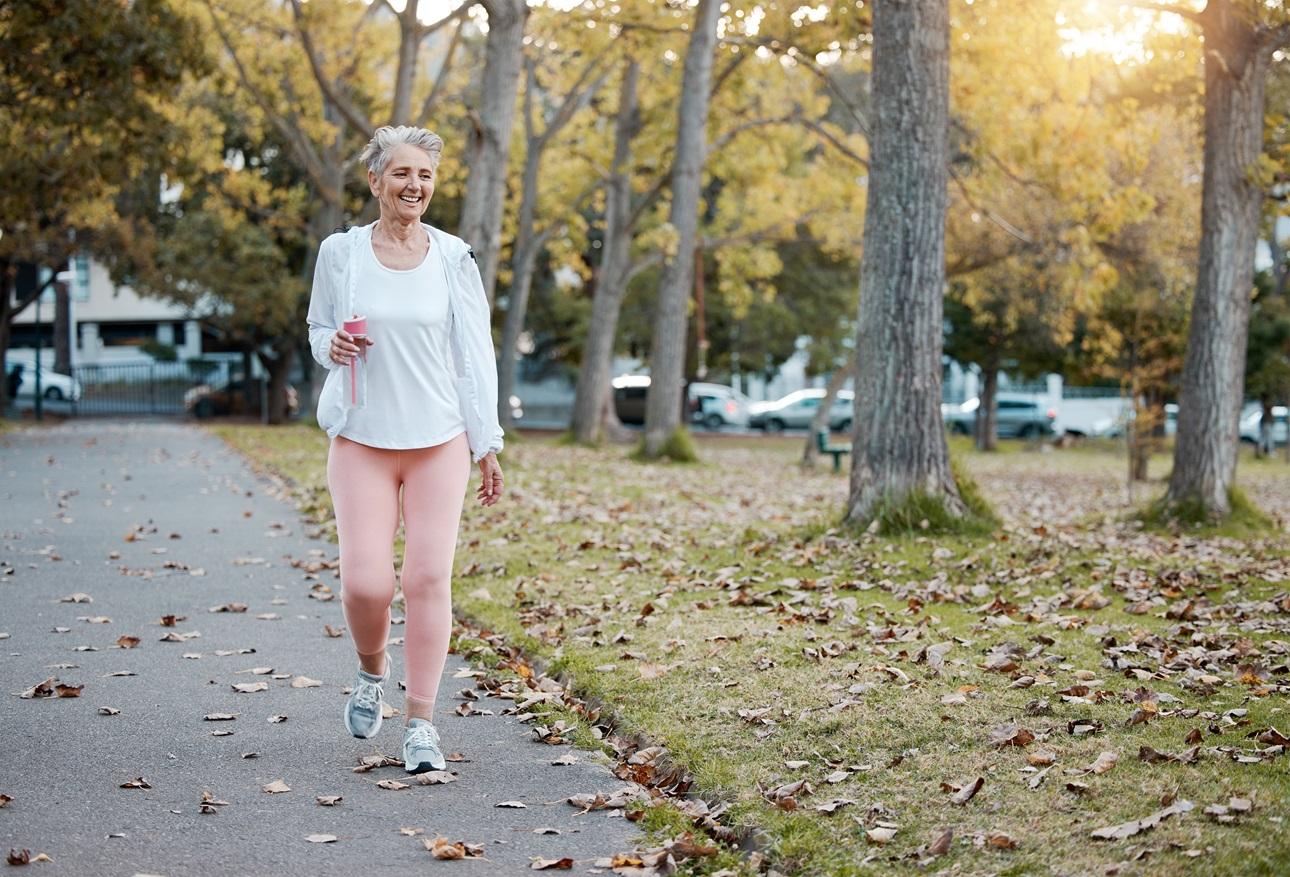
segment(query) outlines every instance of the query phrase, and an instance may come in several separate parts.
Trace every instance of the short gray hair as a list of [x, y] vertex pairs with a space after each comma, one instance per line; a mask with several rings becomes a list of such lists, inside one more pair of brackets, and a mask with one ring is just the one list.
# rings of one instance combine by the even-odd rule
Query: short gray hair
[[440, 136], [426, 129], [412, 126], [381, 126], [360, 154], [360, 160], [368, 169], [379, 177], [388, 165], [391, 153], [396, 146], [406, 143], [421, 149], [430, 157], [432, 167], [436, 170], [440, 161], [444, 142]]

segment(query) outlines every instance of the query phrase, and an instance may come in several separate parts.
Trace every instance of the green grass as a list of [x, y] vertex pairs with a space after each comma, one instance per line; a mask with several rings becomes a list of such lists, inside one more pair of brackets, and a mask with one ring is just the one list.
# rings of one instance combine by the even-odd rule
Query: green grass
[[[1290, 554], [1284, 533], [1241, 543], [1203, 533], [1182, 540], [1119, 520], [1129, 509], [1122, 456], [1110, 450], [976, 452], [955, 447], [956, 461], [1000, 520], [989, 535], [910, 533], [894, 538], [849, 535], [836, 525], [846, 500], [846, 478], [799, 471], [800, 439], [700, 437], [702, 466], [632, 466], [615, 447], [592, 449], [532, 438], [502, 455], [511, 494], [493, 510], [467, 505], [453, 593], [457, 612], [515, 645], [614, 717], [619, 731], [655, 741], [694, 776], [696, 796], [730, 805], [726, 823], [755, 835], [781, 874], [859, 875], [913, 872], [918, 854], [946, 826], [955, 829], [951, 851], [928, 866], [928, 872], [1042, 874], [1099, 873], [1122, 862], [1120, 873], [1275, 874], [1290, 871], [1290, 838], [1279, 819], [1290, 805], [1290, 756], [1239, 765], [1217, 747], [1258, 748], [1247, 735], [1271, 726], [1290, 732], [1284, 686], [1285, 613], [1276, 604], [1290, 574]], [[331, 512], [322, 475], [327, 441], [318, 429], [223, 427], [219, 433], [259, 464], [287, 477], [306, 514], [324, 528]], [[1167, 794], [1196, 802], [1196, 810], [1127, 841], [1093, 841], [1090, 831], [1154, 813]], [[1273, 508], [1290, 494], [1290, 467], [1260, 461], [1245, 485], [1254, 502]], [[1203, 756], [1196, 764], [1148, 764], [1136, 758], [1140, 745], [1177, 753], [1193, 727], [1204, 733]], [[790, 813], [765, 801], [759, 790], [806, 778], [816, 791]], [[649, 809], [642, 822], [655, 838], [680, 835], [689, 825], [676, 811]], [[1014, 721], [1041, 738], [1022, 749], [990, 745], [991, 730]], [[1222, 825], [1201, 811], [1235, 796], [1253, 798], [1254, 810]], [[1125, 725], [1140, 685], [1157, 694], [1160, 713], [1146, 724]], [[1045, 747], [1058, 759], [1038, 789], [1029, 788], [1026, 756]], [[955, 807], [942, 787], [981, 776], [986, 783], [971, 803]], [[1020, 650], [1011, 673], [985, 669], [990, 651], [1011, 642]], [[886, 847], [870, 845], [864, 832], [881, 819], [899, 827]], [[1104, 751], [1117, 752], [1118, 764], [1104, 775], [1080, 773]], [[464, 652], [486, 664], [497, 659], [484, 641], [462, 640]], [[919, 656], [936, 644], [949, 644], [939, 673]], [[1074, 719], [1095, 719], [1103, 730], [1087, 736], [1068, 733]], [[1113, 654], [1153, 675], [1143, 680], [1108, 664]], [[829, 816], [811, 808], [834, 797], [855, 801]], [[994, 849], [984, 840], [1002, 831], [1018, 842], [1014, 850]], [[1030, 716], [1026, 704], [1048, 699], [1051, 712]], [[584, 722], [578, 740], [599, 746]], [[1168, 469], [1164, 458], [1152, 461], [1153, 478]], [[841, 767], [849, 775], [834, 784], [826, 779]], [[1059, 693], [1088, 685], [1084, 698]]]
[[656, 457], [648, 457], [645, 452], [645, 441], [643, 437], [638, 443], [631, 458], [639, 462], [653, 462], [664, 459], [679, 463], [694, 463], [700, 459], [692, 435], [684, 425], [678, 425], [665, 441]]
[[1147, 528], [1177, 532], [1186, 532], [1190, 535], [1204, 534], [1213, 537], [1223, 536], [1238, 539], [1251, 538], [1279, 532], [1282, 528], [1274, 519], [1257, 507], [1241, 489], [1233, 487], [1228, 492], [1229, 512], [1224, 516], [1213, 515], [1198, 496], [1169, 504], [1163, 496], [1152, 503], [1141, 513], [1141, 519]]

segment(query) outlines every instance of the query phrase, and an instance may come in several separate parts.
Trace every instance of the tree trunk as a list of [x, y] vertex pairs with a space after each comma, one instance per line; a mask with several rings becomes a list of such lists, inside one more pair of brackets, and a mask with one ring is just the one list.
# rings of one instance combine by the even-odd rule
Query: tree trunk
[[488, 303], [492, 305], [500, 250], [500, 238], [510, 146], [522, 58], [523, 41], [528, 10], [525, 0], [485, 0], [489, 26], [482, 79], [482, 103], [468, 149], [468, 173], [459, 230], [460, 236], [474, 249]]
[[8, 366], [7, 355], [10, 338], [10, 313], [13, 290], [15, 284], [16, 264], [6, 258], [0, 260], [0, 418], [7, 414], [9, 401], [8, 392]]
[[[803, 469], [812, 469], [818, 454], [816, 434], [823, 428], [827, 428], [829, 413], [839, 392], [848, 378], [854, 377], [855, 358], [853, 353], [843, 365], [837, 368], [826, 384], [825, 393], [817, 410], [813, 416], [804, 445], [803, 457], [800, 464]], [[854, 418], [851, 430], [854, 434]]]
[[1250, 173], [1262, 154], [1264, 92], [1270, 52], [1246, 19], [1228, 0], [1210, 0], [1203, 14], [1205, 50], [1205, 127], [1201, 231], [1198, 272], [1181, 387], [1173, 470], [1165, 500], [1167, 504], [1196, 503], [1211, 517], [1223, 517], [1230, 511], [1229, 492], [1234, 482], [1255, 252], [1263, 193]]
[[699, 0], [685, 61], [671, 188], [672, 198], [669, 221], [675, 232], [675, 242], [664, 263], [656, 309], [650, 355], [651, 383], [646, 402], [644, 456], [658, 457], [668, 439], [681, 425], [682, 399], [687, 333], [687, 308], [693, 277], [702, 171], [706, 160], [706, 131], [717, 28], [721, 5], [720, 0]]
[[67, 282], [58, 281], [54, 284], [55, 296], [55, 308], [53, 326], [53, 345], [55, 358], [52, 371], [62, 374], [71, 375], [72, 371], [70, 342], [71, 306], [70, 291]]
[[864, 232], [857, 344], [856, 426], [847, 519], [856, 523], [872, 520], [885, 503], [899, 504], [922, 493], [941, 500], [950, 515], [966, 513], [951, 472], [945, 432], [940, 414], [948, 152], [949, 0], [924, 0], [920, 2], [880, 2], [873, 7], [872, 101], [874, 120]]
[[1148, 468], [1151, 454], [1155, 446], [1155, 435], [1158, 419], [1164, 413], [1159, 411], [1159, 405], [1153, 405], [1149, 399], [1142, 395], [1135, 395], [1133, 399], [1134, 411], [1133, 421], [1130, 425], [1129, 470], [1130, 480], [1136, 484], [1148, 481]]
[[527, 152], [523, 177], [523, 191], [516, 239], [513, 248], [512, 281], [508, 296], [507, 309], [499, 352], [498, 383], [499, 421], [505, 430], [514, 427], [509, 399], [514, 391], [519, 356], [519, 338], [523, 330], [536, 260], [542, 243], [535, 234], [534, 217], [538, 195], [538, 175], [541, 152], [531, 147]]
[[983, 382], [975, 417], [974, 430], [977, 450], [992, 452], [997, 450], [997, 393], [999, 368], [997, 362], [991, 362], [982, 370]]
[[1272, 457], [1275, 453], [1275, 443], [1273, 430], [1274, 426], [1274, 408], [1272, 398], [1265, 394], [1260, 400], [1262, 408], [1259, 433], [1256, 448], [1258, 457]]
[[630, 221], [632, 141], [640, 125], [637, 93], [640, 65], [634, 58], [628, 57], [622, 77], [615, 128], [615, 147], [606, 200], [606, 226], [599, 269], [593, 296], [592, 309], [577, 384], [571, 423], [572, 436], [580, 443], [594, 444], [603, 436], [623, 431], [615, 412], [610, 391], [611, 367], [617, 324], [627, 285], [632, 230]]
[[258, 358], [268, 375], [266, 392], [267, 402], [267, 424], [278, 425], [287, 422], [287, 399], [286, 395], [287, 377], [292, 366], [295, 353], [294, 340], [284, 337], [273, 345], [274, 356], [266, 356], [257, 352]]

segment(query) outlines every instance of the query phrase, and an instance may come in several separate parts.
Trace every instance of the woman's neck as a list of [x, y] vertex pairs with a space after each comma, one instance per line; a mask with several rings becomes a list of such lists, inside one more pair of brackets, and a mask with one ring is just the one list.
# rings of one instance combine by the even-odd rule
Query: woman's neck
[[415, 235], [422, 233], [420, 220], [415, 220], [405, 223], [382, 216], [378, 221], [374, 233], [379, 232], [381, 237], [398, 246], [405, 246], [416, 240]]

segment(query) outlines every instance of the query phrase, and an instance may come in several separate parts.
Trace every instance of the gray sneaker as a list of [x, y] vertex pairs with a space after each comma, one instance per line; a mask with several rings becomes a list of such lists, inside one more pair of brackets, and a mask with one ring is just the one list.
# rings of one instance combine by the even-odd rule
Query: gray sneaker
[[446, 769], [446, 762], [440, 748], [440, 742], [438, 732], [428, 720], [413, 717], [405, 728], [403, 748], [405, 768], [408, 773], [417, 774], [432, 770], [442, 771]]
[[381, 727], [383, 720], [383, 685], [389, 674], [389, 662], [387, 657], [385, 676], [376, 676], [359, 669], [357, 680], [347, 701], [344, 712], [345, 727], [353, 736], [362, 739], [374, 737]]

